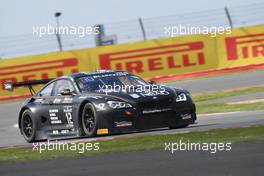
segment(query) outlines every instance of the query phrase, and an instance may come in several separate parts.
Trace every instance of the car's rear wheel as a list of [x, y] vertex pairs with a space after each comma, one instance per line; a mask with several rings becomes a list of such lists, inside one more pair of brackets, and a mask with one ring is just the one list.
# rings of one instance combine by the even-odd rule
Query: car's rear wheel
[[32, 114], [30, 110], [25, 110], [22, 115], [20, 123], [21, 131], [22, 134], [27, 142], [34, 142], [35, 140], [36, 132], [36, 128], [35, 121], [32, 117]]
[[81, 121], [82, 129], [86, 136], [91, 137], [95, 136], [97, 131], [97, 123], [96, 112], [92, 104], [89, 103], [85, 105], [82, 112]]

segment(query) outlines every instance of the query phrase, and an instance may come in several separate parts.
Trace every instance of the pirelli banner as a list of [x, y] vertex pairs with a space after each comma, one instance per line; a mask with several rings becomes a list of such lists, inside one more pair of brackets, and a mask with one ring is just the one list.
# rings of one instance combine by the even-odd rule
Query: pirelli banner
[[98, 68], [103, 69], [125, 70], [132, 72], [145, 78], [151, 78], [157, 76], [165, 76], [171, 74], [177, 74], [189, 72], [193, 72], [215, 68], [217, 65], [217, 59], [216, 54], [214, 47], [216, 44], [214, 39], [205, 35], [197, 35], [193, 36], [188, 36], [158, 40], [153, 40], [123, 45], [103, 47], [96, 49], [93, 53], [93, 57], [98, 63]]
[[21, 88], [17, 89], [12, 93], [3, 90], [3, 83], [7, 81], [23, 81], [40, 79], [53, 78], [76, 72], [85, 71], [89, 72], [99, 69], [127, 70], [148, 79], [156, 77], [188, 73], [192, 73], [209, 70], [238, 67], [248, 65], [264, 64], [264, 26], [256, 26], [252, 27], [242, 28], [232, 30], [232, 33], [228, 35], [218, 35], [214, 38], [209, 35], [194, 35], [155, 40], [125, 44], [78, 50], [52, 53], [47, 54], [8, 59], [0, 60], [0, 96], [13, 95], [18, 95], [28, 93], [27, 88]]
[[225, 68], [238, 67], [247, 65], [251, 65], [264, 64], [264, 26], [253, 26], [255, 27], [250, 27], [234, 29], [230, 35], [217, 35], [217, 48], [214, 48], [217, 52], [219, 63], [217, 68]]
[[9, 81], [15, 82], [31, 80], [36, 80], [43, 79], [54, 78], [73, 73], [82, 71], [86, 71], [93, 70], [93, 67], [95, 64], [93, 59], [91, 59], [90, 54], [91, 53], [89, 49], [84, 50], [68, 51], [39, 55], [10, 59], [5, 59], [0, 61], [0, 85], [1, 83], [0, 92], [0, 98], [4, 95], [13, 95], [24, 94], [28, 93], [28, 88], [18, 88], [13, 92], [8, 92], [4, 90], [3, 83]]

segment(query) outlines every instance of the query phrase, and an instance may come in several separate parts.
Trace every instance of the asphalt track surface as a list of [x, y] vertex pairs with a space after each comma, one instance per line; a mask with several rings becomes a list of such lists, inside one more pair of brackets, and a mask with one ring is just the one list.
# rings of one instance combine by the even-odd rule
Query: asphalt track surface
[[231, 151], [219, 151], [213, 154], [207, 151], [178, 151], [173, 154], [164, 150], [154, 151], [150, 151], [134, 152], [115, 154], [97, 155], [97, 156], [58, 160], [46, 161], [38, 161], [31, 163], [22, 163], [0, 164], [0, 171], [3, 176], [55, 176], [82, 176], [86, 175], [103, 176], [167, 176], [173, 176], [177, 175], [184, 176], [190, 175], [205, 176], [263, 176], [264, 169], [263, 165], [264, 159], [264, 154], [263, 150], [264, 146], [264, 142], [255, 142], [251, 143], [231, 144], [232, 148]]
[[[237, 74], [224, 75], [220, 76], [212, 77], [181, 81], [178, 81], [174, 83], [167, 83], [171, 86], [176, 86], [183, 87], [189, 90], [190, 92], [195, 94], [213, 91], [218, 91], [238, 88], [264, 85], [264, 71], [254, 71], [250, 72], [245, 72]], [[254, 112], [244, 112], [221, 114], [209, 116], [198, 116], [198, 123], [190, 126], [189, 128], [177, 130], [156, 130], [148, 132], [142, 133], [135, 133], [122, 135], [118, 135], [106, 137], [102, 138], [110, 138], [122, 136], [143, 135], [174, 133], [185, 131], [189, 131], [206, 130], [216, 128], [223, 128], [245, 126], [257, 124], [263, 124], [264, 118], [264, 111], [256, 111]], [[21, 136], [17, 127], [16, 128], [17, 120], [17, 116], [19, 108], [21, 102], [13, 102], [15, 103], [0, 104], [0, 147], [4, 147], [18, 145], [25, 145], [26, 143], [22, 136]]]

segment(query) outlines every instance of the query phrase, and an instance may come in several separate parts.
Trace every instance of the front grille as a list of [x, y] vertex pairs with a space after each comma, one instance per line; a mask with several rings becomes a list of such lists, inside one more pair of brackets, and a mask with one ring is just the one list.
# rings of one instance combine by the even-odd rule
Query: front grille
[[138, 104], [140, 109], [142, 110], [146, 110], [155, 109], [157, 107], [157, 103], [154, 101], [144, 101], [146, 102], [141, 102]]
[[173, 102], [173, 99], [171, 98], [167, 98], [165, 99], [159, 100], [158, 105], [158, 107], [166, 108], [171, 106]]
[[171, 98], [167, 98], [165, 99], [155, 100], [151, 100], [138, 103], [138, 105], [141, 110], [150, 110], [161, 109], [171, 107], [173, 99]]

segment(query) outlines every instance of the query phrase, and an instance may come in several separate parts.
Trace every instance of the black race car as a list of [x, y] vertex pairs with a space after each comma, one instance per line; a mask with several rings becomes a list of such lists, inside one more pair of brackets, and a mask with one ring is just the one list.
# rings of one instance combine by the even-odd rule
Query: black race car
[[5, 88], [11, 91], [14, 87], [25, 86], [29, 86], [31, 93], [33, 90], [32, 85], [47, 83], [39, 92], [33, 93], [32, 97], [25, 101], [21, 108], [19, 115], [18, 122], [21, 133], [28, 142], [52, 138], [75, 137], [85, 136], [90, 137], [98, 135], [102, 135], [125, 132], [129, 132], [141, 130], [167, 127], [172, 128], [180, 128], [185, 127], [195, 122], [196, 118], [196, 112], [195, 105], [189, 92], [185, 89], [168, 87], [163, 85], [158, 85], [153, 82], [147, 82], [140, 78], [126, 71], [112, 71], [102, 70], [90, 73], [77, 73], [50, 80], [41, 80], [13, 83], [6, 83]]

